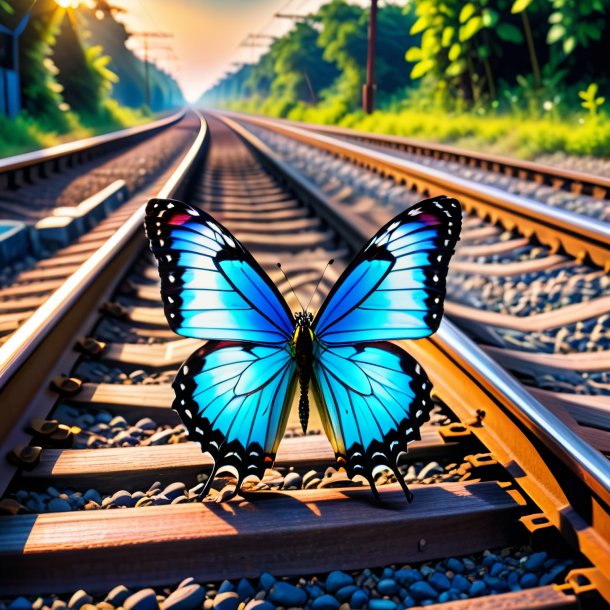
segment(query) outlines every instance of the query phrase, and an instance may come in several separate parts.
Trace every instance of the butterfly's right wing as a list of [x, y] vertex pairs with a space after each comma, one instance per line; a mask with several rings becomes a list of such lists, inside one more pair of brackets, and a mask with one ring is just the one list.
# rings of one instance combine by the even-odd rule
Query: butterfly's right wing
[[191, 440], [201, 443], [202, 451], [211, 454], [215, 463], [207, 484], [202, 494], [206, 492], [215, 475], [226, 470], [236, 476], [238, 490], [244, 478], [253, 475], [262, 479], [265, 469], [272, 466], [279, 443], [284, 433], [296, 386], [295, 362], [287, 346], [266, 346], [248, 343], [210, 341], [190, 356], [180, 369], [173, 384], [176, 396], [173, 406], [186, 426]]
[[245, 248], [228, 230], [203, 211], [176, 200], [153, 199], [147, 204], [145, 225], [152, 251], [158, 261], [162, 298], [168, 323], [175, 332], [184, 336], [198, 339], [255, 342], [261, 344], [284, 344], [291, 339], [294, 331], [294, 319], [284, 300], [267, 275]]

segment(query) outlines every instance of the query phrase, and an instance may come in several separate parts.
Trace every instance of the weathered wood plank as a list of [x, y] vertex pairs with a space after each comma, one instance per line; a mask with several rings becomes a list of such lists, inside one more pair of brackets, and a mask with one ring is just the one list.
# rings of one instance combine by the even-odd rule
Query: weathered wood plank
[[520, 511], [518, 503], [496, 483], [450, 484], [413, 488], [416, 500], [408, 506], [398, 486], [379, 488], [384, 505], [375, 504], [369, 489], [319, 490], [292, 492], [257, 492], [253, 502], [210, 503], [112, 510], [5, 517], [0, 520], [0, 593], [7, 594], [69, 591], [83, 587], [92, 593], [122, 583], [128, 586], [170, 584], [190, 575], [204, 582], [227, 578], [252, 577], [267, 569], [277, 575], [318, 573], [335, 569], [349, 569], [412, 561], [425, 561], [450, 555], [474, 552], [515, 542], [514, 524]]
[[[174, 445], [74, 450], [46, 449], [42, 454], [40, 462], [32, 471], [24, 471], [22, 476], [29, 481], [46, 483], [57, 482], [80, 487], [94, 486], [100, 491], [113, 492], [121, 488], [135, 491], [156, 481], [169, 482], [176, 480], [194, 481], [198, 473], [212, 469], [212, 461], [208, 454], [202, 454], [199, 444], [188, 442]], [[334, 452], [324, 434], [286, 438], [281, 442], [275, 462], [275, 466], [294, 466], [305, 468], [335, 464]], [[422, 440], [410, 443], [405, 459], [413, 460], [430, 456], [445, 456], [458, 446], [454, 443], [443, 444], [435, 429], [427, 427], [423, 429]]]

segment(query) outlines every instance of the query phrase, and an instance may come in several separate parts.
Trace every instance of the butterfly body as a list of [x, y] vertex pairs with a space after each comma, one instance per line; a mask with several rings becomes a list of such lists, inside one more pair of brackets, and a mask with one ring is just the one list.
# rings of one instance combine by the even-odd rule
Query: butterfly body
[[313, 319], [313, 315], [308, 312], [298, 312], [295, 316], [296, 322], [296, 326], [292, 344], [294, 347], [294, 355], [299, 383], [300, 394], [299, 399], [299, 418], [303, 432], [306, 433], [309, 414], [309, 399], [308, 395], [313, 366], [314, 344], [315, 338], [311, 326]]
[[176, 397], [173, 404], [190, 434], [215, 461], [204, 494], [218, 472], [229, 471], [237, 477], [236, 493], [246, 477], [261, 477], [274, 462], [298, 385], [300, 422], [305, 432], [309, 415], [309, 391], [310, 387], [324, 428], [338, 461], [349, 477], [361, 476], [368, 481], [376, 497], [375, 476], [382, 469], [391, 469], [409, 501], [412, 497], [398, 468], [398, 460], [406, 451], [408, 442], [420, 438], [419, 428], [428, 418], [432, 406], [431, 385], [424, 370], [394, 341], [427, 337], [437, 329], [442, 318], [446, 273], [461, 229], [461, 208], [456, 200], [438, 196], [410, 207], [379, 230], [344, 271], [315, 316], [304, 310], [294, 316], [271, 280], [244, 246], [228, 230], [203, 211], [174, 200], [152, 199], [147, 206], [146, 231], [159, 265], [162, 298], [169, 326], [178, 334], [207, 341], [180, 369], [173, 384]]

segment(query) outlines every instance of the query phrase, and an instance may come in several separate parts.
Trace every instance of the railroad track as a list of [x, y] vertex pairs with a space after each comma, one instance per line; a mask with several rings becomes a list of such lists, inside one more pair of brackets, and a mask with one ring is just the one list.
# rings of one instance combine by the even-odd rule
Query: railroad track
[[15, 157], [0, 161], [0, 262], [0, 345], [4, 342], [76, 269], [112, 235], [140, 204], [138, 197], [146, 198], [155, 193], [178, 163], [182, 152], [192, 140], [198, 119], [181, 112], [151, 124]]
[[[589, 231], [582, 230], [573, 244], [566, 235], [583, 219], [568, 211], [550, 209], [524, 197], [506, 197], [502, 191], [459, 180], [454, 184], [451, 176], [385, 155], [277, 122], [240, 116], [240, 122], [253, 132], [244, 136], [264, 142], [281, 160], [295, 168], [338, 206], [346, 217], [366, 226], [365, 234], [392, 218], [399, 210], [430, 194], [447, 193], [467, 202], [469, 193], [479, 203], [464, 206], [472, 211], [465, 221], [461, 240], [449, 274], [446, 313], [473, 337], [493, 357], [525, 382], [532, 393], [603, 453], [610, 454], [610, 376], [609, 340], [610, 282], [602, 266], [608, 263], [598, 247], [609, 233], [610, 224], [585, 218]], [[405, 181], [415, 192], [400, 186]], [[543, 246], [545, 241], [554, 244], [552, 248]]]
[[[293, 420], [275, 466], [261, 483], [228, 503], [192, 503], [211, 467], [170, 409], [172, 373], [198, 342], [176, 338], [167, 328], [160, 300], [156, 266], [146, 248], [141, 207], [0, 349], [0, 381], [5, 399], [1, 421], [2, 453], [11, 452], [12, 464], [2, 463], [0, 482], [6, 490], [0, 521], [0, 590], [3, 595], [42, 594], [42, 605], [52, 605], [51, 593], [73, 593], [71, 608], [101, 599], [117, 585], [107, 598], [112, 607], [157, 608], [156, 592], [141, 587], [158, 586], [164, 608], [236, 608], [242, 600], [255, 608], [254, 596], [278, 607], [338, 608], [340, 603], [392, 610], [407, 600], [436, 602], [477, 595], [478, 607], [530, 608], [534, 605], [551, 608], [597, 607], [609, 598], [610, 552], [607, 545], [609, 489], [606, 461], [450, 324], [431, 339], [405, 344], [426, 369], [434, 385], [437, 406], [400, 468], [415, 493], [415, 502], [407, 507], [398, 485], [387, 472], [377, 482], [385, 507], [372, 503], [369, 488], [358, 488], [336, 469], [329, 444], [321, 434], [300, 435]], [[224, 123], [212, 117], [158, 196], [183, 198], [213, 213], [239, 237], [269, 271], [291, 306], [296, 306], [274, 264], [280, 259], [297, 292], [309, 295], [330, 255], [340, 269], [369, 234], [369, 223], [345, 214], [260, 147], [256, 152]], [[231, 492], [230, 481], [219, 480], [211, 495], [218, 501]], [[319, 300], [337, 278], [334, 265], [321, 287]], [[277, 582], [267, 571], [294, 578]], [[464, 607], [465, 601], [452, 601], [443, 608]], [[507, 548], [530, 543], [535, 550]], [[490, 590], [503, 597], [489, 600]], [[481, 552], [504, 547], [506, 552]]]
[[280, 119], [274, 119], [278, 123], [309, 130], [313, 132], [362, 144], [374, 150], [391, 150], [393, 154], [407, 160], [444, 171], [453, 172], [457, 175], [519, 194], [527, 195], [541, 202], [607, 221], [610, 217], [610, 210], [605, 203], [610, 197], [610, 178], [602, 174], [597, 174], [536, 162], [522, 160], [413, 139], [330, 126], [305, 123]]

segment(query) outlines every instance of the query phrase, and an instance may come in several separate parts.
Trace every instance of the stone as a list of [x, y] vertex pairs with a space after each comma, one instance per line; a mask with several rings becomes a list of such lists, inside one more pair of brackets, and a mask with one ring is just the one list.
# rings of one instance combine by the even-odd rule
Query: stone
[[537, 552], [539, 553], [534, 553], [529, 557], [525, 563], [525, 569], [529, 571], [537, 571], [541, 569], [544, 565], [547, 558], [547, 552]]
[[329, 594], [325, 594], [318, 597], [312, 602], [311, 607], [315, 610], [338, 610], [340, 606], [339, 602], [336, 598]]
[[128, 588], [123, 585], [118, 585], [111, 590], [106, 596], [105, 601], [111, 604], [115, 607], [120, 607], [130, 595], [131, 593]]
[[93, 598], [85, 591], [81, 589], [75, 592], [71, 597], [68, 603], [68, 608], [75, 610], [79, 609], [85, 604], [90, 604], [93, 602]]
[[368, 596], [362, 589], [358, 589], [358, 590], [354, 592], [350, 600], [350, 605], [352, 609], [359, 610], [365, 606], [366, 606], [369, 600]]
[[227, 580], [224, 580], [220, 585], [217, 590], [218, 593], [233, 592], [234, 588], [231, 582]]
[[471, 584], [465, 577], [460, 574], [456, 574], [452, 580], [452, 588], [456, 589], [459, 592], [465, 592], [469, 591]]
[[269, 591], [275, 582], [275, 578], [271, 574], [267, 572], [263, 572], [259, 579], [259, 586], [265, 591]]
[[189, 585], [196, 584], [196, 580], [192, 577], [187, 577], [179, 584], [177, 588], [185, 587]]
[[248, 579], [243, 578], [238, 582], [236, 590], [241, 600], [255, 596], [256, 591]]
[[341, 571], [334, 571], [330, 572], [326, 580], [326, 590], [330, 593], [335, 593], [343, 587], [353, 584], [353, 578], [349, 575]]
[[205, 598], [205, 591], [199, 584], [192, 584], [178, 588], [167, 597], [162, 606], [163, 610], [198, 610], [202, 605]]
[[167, 444], [170, 438], [172, 437], [174, 433], [173, 429], [169, 429], [165, 430], [162, 430], [152, 435], [148, 440], [148, 444], [152, 445], [156, 445]]
[[343, 587], [336, 592], [335, 597], [341, 602], [348, 601], [352, 596], [358, 589], [358, 587], [354, 585], [348, 585]]
[[155, 591], [150, 588], [143, 589], [129, 596], [125, 601], [123, 605], [125, 610], [158, 610], [159, 606]]
[[111, 498], [111, 504], [117, 507], [132, 507], [136, 504], [136, 499], [132, 498], [131, 494], [125, 490], [122, 490], [115, 492]]
[[530, 572], [526, 572], [520, 579], [519, 583], [520, 583], [521, 587], [525, 589], [535, 587], [538, 583], [538, 579], [535, 574]]
[[437, 591], [447, 591], [451, 587], [451, 583], [445, 574], [441, 572], [436, 572], [431, 575], [428, 581]]
[[218, 593], [214, 599], [214, 603], [213, 608], [220, 610], [238, 610], [239, 602], [239, 597], [237, 593], [230, 591], [222, 593]]
[[289, 472], [284, 479], [282, 487], [284, 489], [290, 490], [291, 489], [301, 489], [302, 485], [302, 479], [299, 473], [293, 472]]
[[395, 572], [394, 577], [401, 585], [409, 586], [415, 582], [423, 580], [421, 573], [415, 569], [402, 569]]
[[20, 596], [11, 601], [8, 605], [8, 610], [32, 610], [32, 604], [29, 600], [22, 596]]
[[257, 600], [255, 599], [248, 602], [243, 610], [275, 610], [275, 606], [269, 602], [264, 600]]
[[387, 599], [371, 599], [368, 604], [370, 610], [396, 610], [398, 606], [394, 601]]
[[446, 563], [447, 569], [452, 571], [457, 574], [461, 574], [464, 570], [464, 564], [459, 559], [453, 558], [449, 558]]
[[270, 590], [268, 598], [272, 602], [287, 608], [294, 607], [300, 607], [304, 606], [307, 600], [307, 595], [305, 591], [289, 583], [282, 581], [277, 581]]
[[186, 492], [186, 487], [184, 483], [180, 482], [174, 482], [169, 485], [164, 489], [163, 494], [164, 495], [171, 500], [172, 500], [180, 496], [185, 496]]
[[488, 589], [486, 583], [482, 580], [475, 580], [471, 585], [469, 592], [471, 597], [476, 597], [488, 594]]
[[422, 601], [426, 599], [431, 599], [436, 600], [438, 596], [438, 592], [428, 583], [424, 581], [417, 581], [410, 585], [408, 589], [410, 594], [414, 599], [418, 601]]
[[398, 583], [394, 580], [389, 578], [384, 578], [377, 583], [377, 591], [383, 596], [391, 596], [398, 592], [399, 587]]
[[61, 512], [69, 512], [72, 510], [72, 506], [70, 504], [67, 500], [59, 498], [54, 498], [48, 503], [47, 508], [48, 512], [56, 513]]

